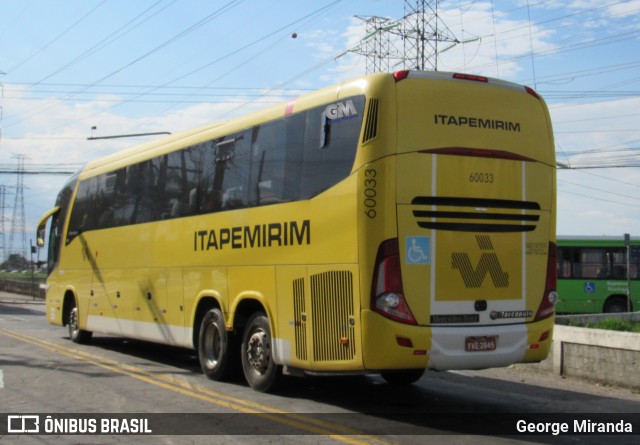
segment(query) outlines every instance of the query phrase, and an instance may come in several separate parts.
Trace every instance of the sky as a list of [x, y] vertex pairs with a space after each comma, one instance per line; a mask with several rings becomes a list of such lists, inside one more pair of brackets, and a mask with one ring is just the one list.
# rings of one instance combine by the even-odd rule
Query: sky
[[[366, 33], [365, 18], [375, 17], [392, 24], [410, 12], [402, 0], [229, 0], [215, 1], [175, 0], [0, 0], [0, 172], [14, 172], [21, 157], [26, 171], [40, 172], [23, 176], [24, 222], [14, 208], [20, 197], [16, 174], [0, 173], [0, 185], [5, 184], [3, 219], [6, 234], [13, 227], [24, 226], [30, 241], [40, 216], [54, 205], [56, 195], [69, 176], [51, 173], [76, 170], [88, 161], [149, 140], [154, 137], [91, 140], [87, 137], [152, 132], [175, 132], [246, 113], [367, 72], [361, 41]], [[544, 97], [550, 110], [554, 130], [558, 168], [558, 206], [557, 231], [559, 235], [640, 235], [640, 0], [514, 0], [440, 0], [437, 8], [439, 33], [457, 44], [439, 43], [439, 55], [428, 59], [429, 69], [480, 74], [530, 86]], [[5, 240], [5, 247], [19, 252], [20, 234]], [[405, 68], [401, 63], [392, 62], [389, 71]]]

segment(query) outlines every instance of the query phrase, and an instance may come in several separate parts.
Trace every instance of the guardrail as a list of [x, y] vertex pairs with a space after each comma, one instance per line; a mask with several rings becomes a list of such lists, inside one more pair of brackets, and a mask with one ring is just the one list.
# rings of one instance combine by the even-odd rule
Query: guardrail
[[30, 277], [26, 277], [23, 279], [0, 279], [0, 291], [2, 291], [32, 296], [35, 298], [45, 298], [45, 293], [43, 289], [40, 289], [40, 284], [45, 281], [41, 279], [35, 279], [32, 281]]

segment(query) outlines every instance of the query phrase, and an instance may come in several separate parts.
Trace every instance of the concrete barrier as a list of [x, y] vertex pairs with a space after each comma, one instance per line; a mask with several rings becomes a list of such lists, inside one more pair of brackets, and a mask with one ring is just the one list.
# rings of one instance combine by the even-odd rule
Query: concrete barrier
[[640, 389], [640, 373], [637, 369], [640, 365], [640, 333], [635, 333], [588, 328], [566, 325], [613, 318], [628, 320], [640, 320], [640, 312], [629, 314], [603, 314], [583, 316], [566, 316], [558, 317], [554, 330], [552, 351], [548, 359], [537, 365], [539, 370], [545, 372], [552, 372], [557, 375], [568, 376], [610, 385]]
[[45, 295], [44, 290], [39, 288], [39, 283], [36, 282], [34, 283], [28, 281], [8, 280], [0, 280], [0, 291], [32, 296], [36, 298], [40, 298], [44, 299]]

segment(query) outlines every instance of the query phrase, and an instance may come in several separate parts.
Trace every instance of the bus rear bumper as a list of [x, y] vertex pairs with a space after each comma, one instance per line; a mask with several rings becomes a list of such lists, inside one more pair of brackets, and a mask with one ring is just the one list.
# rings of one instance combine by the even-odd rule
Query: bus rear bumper
[[524, 324], [457, 327], [440, 327], [432, 328], [432, 345], [429, 355], [429, 368], [437, 370], [480, 369], [508, 366], [515, 363], [538, 362], [546, 358], [550, 349], [553, 324], [553, 320]]
[[[369, 311], [362, 311], [363, 331], [367, 333], [363, 338], [364, 369], [380, 370], [427, 368], [437, 370], [480, 369], [507, 366], [515, 363], [538, 362], [546, 358], [550, 348], [553, 325], [553, 317], [536, 323], [484, 326], [458, 326], [438, 327], [407, 325], [389, 320], [376, 313]], [[472, 343], [485, 345], [474, 350]]]

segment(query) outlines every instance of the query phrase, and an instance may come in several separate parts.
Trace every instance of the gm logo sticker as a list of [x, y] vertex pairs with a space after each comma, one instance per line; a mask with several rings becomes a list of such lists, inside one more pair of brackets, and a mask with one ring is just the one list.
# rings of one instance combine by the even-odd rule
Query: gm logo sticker
[[405, 262], [409, 265], [426, 265], [431, 263], [430, 254], [430, 237], [406, 237], [405, 244]]
[[354, 105], [352, 100], [348, 100], [344, 102], [338, 102], [327, 106], [324, 113], [327, 119], [334, 122], [337, 122], [341, 120], [353, 118], [358, 116], [356, 108]]

